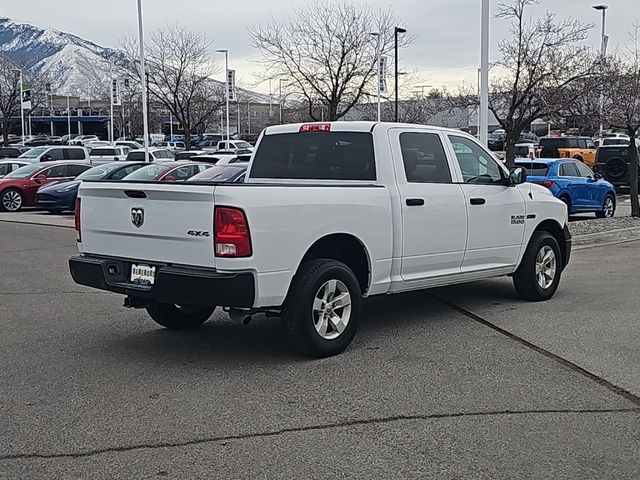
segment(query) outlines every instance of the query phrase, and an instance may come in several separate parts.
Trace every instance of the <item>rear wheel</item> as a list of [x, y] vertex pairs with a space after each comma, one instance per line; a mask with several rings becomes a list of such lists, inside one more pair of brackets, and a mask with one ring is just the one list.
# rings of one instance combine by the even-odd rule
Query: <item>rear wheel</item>
[[610, 194], [605, 197], [603, 204], [602, 210], [596, 212], [596, 218], [610, 218], [614, 217], [616, 208], [615, 201], [614, 197]]
[[11, 212], [17, 212], [22, 208], [23, 204], [23, 197], [20, 191], [13, 189], [6, 189], [0, 196], [0, 210]]
[[551, 298], [555, 293], [558, 287], [563, 266], [561, 252], [557, 241], [549, 232], [541, 231], [533, 234], [519, 267], [513, 276], [513, 280], [516, 290], [521, 297], [530, 301], [542, 301]]
[[284, 330], [290, 341], [297, 350], [304, 354], [315, 357], [327, 357], [340, 353], [350, 344], [356, 333], [361, 314], [361, 293], [360, 286], [352, 270], [341, 262], [330, 259], [317, 259], [303, 263], [294, 278], [282, 312], [282, 322]]
[[198, 327], [204, 323], [210, 318], [216, 307], [193, 305], [180, 305], [160, 303], [154, 302], [146, 308], [147, 312], [154, 321], [164, 327], [175, 330], [179, 330], [190, 329]]

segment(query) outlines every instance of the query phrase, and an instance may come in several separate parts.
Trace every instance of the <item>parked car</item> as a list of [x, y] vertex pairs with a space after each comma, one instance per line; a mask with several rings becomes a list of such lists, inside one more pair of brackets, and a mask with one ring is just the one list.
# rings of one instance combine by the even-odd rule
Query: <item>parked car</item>
[[502, 132], [493, 132], [488, 135], [488, 146], [490, 150], [495, 151], [503, 151], [505, 148], [506, 133]]
[[223, 150], [227, 150], [236, 152], [240, 150], [247, 151], [253, 153], [254, 147], [249, 143], [245, 141], [241, 140], [231, 140], [229, 141], [222, 141], [218, 142], [217, 147], [218, 151]]
[[515, 154], [516, 158], [536, 158], [536, 151], [538, 147], [538, 144], [532, 143], [517, 143], [515, 146]]
[[234, 182], [239, 183], [244, 182], [248, 166], [248, 162], [244, 162], [242, 163], [238, 163], [227, 165], [216, 165], [200, 173], [195, 175], [188, 180], [190, 182], [206, 181], [207, 182]]
[[24, 166], [29, 165], [29, 163], [15, 159], [11, 160], [0, 160], [0, 178], [2, 178], [8, 174]]
[[129, 162], [119, 161], [93, 167], [85, 171], [72, 180], [45, 185], [39, 188], [36, 193], [36, 207], [53, 212], [73, 211], [75, 208], [75, 203], [79, 186], [82, 180], [110, 180], [117, 181], [132, 173], [138, 169], [149, 164], [142, 162]]
[[250, 161], [252, 155], [246, 155], [224, 154], [219, 155], [217, 154], [205, 154], [192, 158], [200, 162], [204, 162], [213, 164], [218, 165], [224, 165], [238, 163], [246, 163]]
[[157, 142], [154, 146], [166, 148], [175, 152], [177, 151], [181, 151], [185, 150], [185, 146], [184, 142], [168, 141], [164, 141], [162, 142]]
[[80, 135], [70, 140], [69, 143], [71, 145], [84, 146], [88, 143], [96, 141], [100, 141], [99, 137], [95, 135]]
[[218, 150], [218, 143], [220, 143], [216, 140], [204, 140], [198, 143], [198, 149], [208, 153], [212, 153]]
[[37, 190], [43, 185], [71, 180], [91, 167], [86, 163], [62, 161], [62, 162], [35, 163], [24, 166], [10, 173], [0, 180], [0, 210], [13, 212], [20, 211], [23, 207], [34, 206]]
[[195, 328], [206, 322], [217, 306], [227, 307], [232, 317], [242, 321], [261, 311], [281, 316], [285, 333], [297, 350], [321, 358], [339, 353], [351, 343], [361, 319], [362, 298], [512, 274], [516, 289], [524, 299], [539, 301], [553, 297], [571, 252], [566, 206], [541, 185], [524, 184], [526, 173], [521, 166], [508, 171], [487, 148], [465, 132], [437, 127], [370, 122], [333, 122], [274, 126], [264, 130], [243, 183], [198, 183], [170, 184], [131, 181], [142, 169], [129, 176], [126, 183], [83, 182], [80, 187], [76, 223], [80, 255], [69, 260], [71, 275], [77, 283], [127, 295], [125, 306], [145, 309], [158, 324], [173, 329]]
[[[596, 164], [594, 170], [605, 178], [609, 182], [618, 187], [630, 187], [630, 170], [629, 145], [627, 141], [627, 145], [614, 145], [598, 147], [596, 155]], [[636, 145], [638, 158], [640, 158], [640, 141], [636, 141]]]
[[559, 159], [517, 159], [515, 165], [527, 168], [527, 181], [547, 187], [553, 194], [567, 205], [569, 214], [589, 212], [594, 212], [598, 218], [608, 218], [614, 216], [616, 207], [616, 194], [614, 186], [581, 162], [571, 159], [567, 160]]
[[114, 143], [115, 146], [129, 147], [128, 148], [132, 150], [142, 149], [144, 146], [134, 141], [119, 140]]
[[523, 131], [520, 135], [518, 141], [518, 143], [531, 143], [538, 144], [539, 142], [539, 138], [535, 133], [528, 131]]
[[62, 136], [60, 140], [61, 144], [66, 145], [68, 145], [70, 141], [80, 136], [79, 134], [70, 134], [72, 135], [67, 134], [67, 135]]
[[33, 148], [24, 153], [18, 158], [23, 161], [32, 163], [43, 162], [67, 160], [85, 161], [89, 163], [89, 156], [88, 152], [84, 147], [74, 146], [44, 146]]
[[212, 165], [201, 163], [197, 163], [189, 161], [177, 161], [170, 163], [160, 163], [148, 164], [125, 177], [123, 180], [132, 181], [150, 181], [173, 182], [183, 182], [195, 175], [206, 170]]
[[602, 140], [599, 145], [601, 146], [618, 145], [626, 145], [628, 146], [630, 142], [630, 137], [626, 136], [607, 137], [602, 139]]
[[181, 160], [189, 160], [199, 156], [205, 153], [204, 151], [200, 150], [187, 150], [189, 151], [185, 151], [177, 152], [175, 155], [175, 159], [176, 161]]
[[[153, 162], [157, 161], [162, 162], [171, 161], [175, 160], [174, 155], [170, 150], [164, 148], [151, 147], [149, 150], [149, 162]], [[133, 150], [129, 152], [126, 158], [126, 161], [145, 161], [145, 149], [140, 149], [138, 150]]]
[[584, 163], [588, 166], [593, 167], [595, 163], [596, 146], [590, 137], [562, 136], [548, 136], [540, 138], [539, 149], [536, 155], [541, 158], [572, 158]]
[[18, 158], [22, 153], [25, 153], [20, 149], [22, 148], [14, 147], [0, 147], [0, 159], [14, 158]]
[[38, 136], [29, 139], [24, 142], [24, 145], [30, 147], [53, 145], [58, 141], [59, 141], [60, 137]]
[[127, 147], [117, 146], [113, 147], [110, 146], [106, 147], [102, 147], [92, 148], [89, 153], [91, 164], [98, 165], [115, 161], [124, 161], [131, 150]]

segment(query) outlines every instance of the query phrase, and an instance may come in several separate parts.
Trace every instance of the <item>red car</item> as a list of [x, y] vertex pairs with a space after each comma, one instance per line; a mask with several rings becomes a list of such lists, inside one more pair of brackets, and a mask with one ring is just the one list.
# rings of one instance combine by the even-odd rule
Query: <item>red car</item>
[[139, 169], [123, 178], [124, 181], [152, 181], [175, 182], [185, 181], [197, 174], [200, 173], [213, 166], [212, 164], [189, 161], [172, 161], [174, 162], [152, 163]]
[[41, 186], [55, 182], [72, 180], [81, 173], [91, 168], [90, 164], [74, 162], [44, 162], [31, 164], [20, 168], [0, 179], [0, 211], [16, 212], [27, 206], [35, 206], [36, 192]]

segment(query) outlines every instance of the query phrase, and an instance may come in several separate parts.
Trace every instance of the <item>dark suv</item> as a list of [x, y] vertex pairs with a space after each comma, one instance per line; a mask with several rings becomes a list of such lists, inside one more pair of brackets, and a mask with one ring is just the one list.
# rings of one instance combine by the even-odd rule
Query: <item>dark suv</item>
[[[594, 170], [601, 175], [608, 181], [616, 186], [630, 186], [629, 173], [630, 161], [628, 153], [628, 145], [607, 145], [598, 147], [596, 157]], [[640, 144], [637, 144], [638, 157], [640, 158]]]

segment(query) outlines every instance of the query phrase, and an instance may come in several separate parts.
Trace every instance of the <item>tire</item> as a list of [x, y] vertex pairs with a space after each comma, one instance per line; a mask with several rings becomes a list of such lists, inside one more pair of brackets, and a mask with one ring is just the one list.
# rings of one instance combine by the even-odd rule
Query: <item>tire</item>
[[618, 157], [613, 157], [606, 162], [604, 166], [604, 172], [605, 178], [609, 181], [618, 181], [624, 178], [627, 174], [628, 169], [627, 164], [622, 158]]
[[[303, 263], [292, 281], [281, 315], [282, 325], [286, 335], [294, 348], [305, 355], [320, 358], [328, 357], [341, 353], [352, 341], [356, 333], [361, 315], [361, 307], [362, 301], [360, 285], [352, 270], [341, 262], [330, 259], [316, 259]], [[332, 299], [340, 296], [342, 300], [339, 304], [333, 304]]]
[[[550, 299], [555, 293], [558, 287], [563, 267], [563, 261], [558, 243], [554, 237], [549, 233], [545, 231], [540, 231], [534, 233], [528, 245], [520, 265], [513, 276], [513, 280], [515, 288], [520, 297], [526, 300], [533, 301], [542, 301]], [[549, 276], [543, 274], [541, 279], [537, 271], [538, 262], [550, 252], [554, 255], [549, 259], [553, 262], [553, 270], [550, 269], [546, 270]], [[551, 267], [550, 262], [545, 262], [544, 265]], [[544, 287], [541, 283], [545, 283]]]
[[569, 216], [572, 212], [571, 208], [572, 206], [570, 197], [566, 196], [567, 195], [562, 195], [560, 198], [561, 201], [564, 202], [567, 207], [568, 212]]
[[23, 195], [19, 190], [15, 189], [7, 189], [0, 194], [0, 211], [15, 212], [20, 211], [23, 205], [24, 201]]
[[576, 160], [581, 161], [579, 162], [584, 163], [584, 160], [582, 156], [578, 155], [574, 156], [573, 158]]
[[186, 305], [182, 306], [171, 304], [159, 303], [155, 302], [146, 308], [148, 314], [158, 324], [169, 329], [176, 330], [181, 330], [192, 329], [200, 326], [210, 318], [214, 311], [215, 307], [191, 305]]
[[612, 194], [608, 194], [605, 198], [603, 202], [603, 206], [601, 211], [596, 211], [596, 218], [610, 218], [614, 217], [615, 213], [616, 205], [615, 199]]

